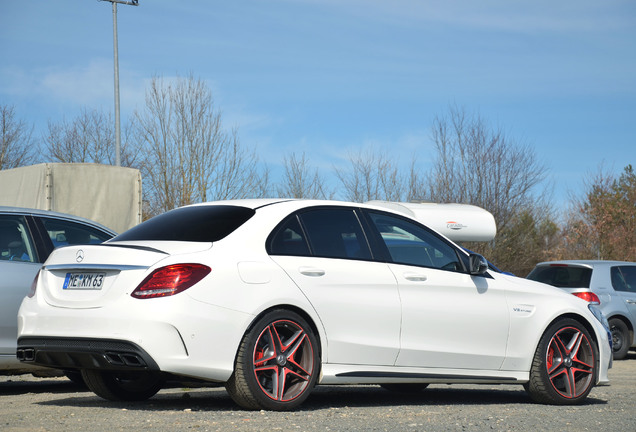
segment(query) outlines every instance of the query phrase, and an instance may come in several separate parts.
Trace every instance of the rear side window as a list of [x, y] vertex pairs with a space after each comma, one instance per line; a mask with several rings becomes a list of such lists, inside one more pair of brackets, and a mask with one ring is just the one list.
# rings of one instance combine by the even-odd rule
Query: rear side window
[[335, 208], [331, 209], [319, 209], [301, 213], [299, 216], [307, 235], [313, 255], [321, 257], [367, 259], [371, 259], [371, 254], [361, 226], [354, 209]]
[[112, 241], [131, 241], [146, 240], [169, 241], [212, 242], [218, 241], [229, 235], [248, 220], [255, 214], [255, 210], [243, 207], [224, 205], [217, 205], [213, 206], [199, 206], [179, 208], [162, 214], [142, 223], [115, 237]]
[[527, 279], [549, 284], [561, 288], [589, 288], [592, 272], [592, 268], [561, 265], [552, 265], [537, 267], [527, 276]]
[[275, 232], [268, 244], [269, 252], [272, 255], [305, 256], [310, 256], [309, 248], [303, 231], [295, 214], [283, 222], [279, 228]]
[[617, 266], [611, 268], [611, 280], [613, 288], [617, 291], [629, 292], [636, 293], [636, 266]]
[[0, 260], [4, 261], [25, 262], [36, 262], [35, 250], [31, 238], [24, 216], [16, 215], [0, 215]]
[[316, 208], [293, 215], [286, 219], [273, 233], [268, 242], [268, 252], [273, 255], [308, 256], [349, 259], [371, 259], [371, 252], [354, 208]]
[[55, 248], [62, 246], [71, 245], [98, 244], [110, 239], [112, 235], [86, 225], [66, 220], [44, 217], [40, 217], [41, 220], [54, 247]]

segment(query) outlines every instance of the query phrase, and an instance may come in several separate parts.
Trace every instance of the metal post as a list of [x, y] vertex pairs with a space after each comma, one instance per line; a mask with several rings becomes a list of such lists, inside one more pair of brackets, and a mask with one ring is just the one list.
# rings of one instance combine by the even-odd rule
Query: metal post
[[115, 120], [116, 166], [121, 166], [121, 139], [120, 114], [119, 78], [118, 55], [118, 43], [117, 20], [117, 3], [119, 3], [127, 5], [138, 6], [138, 0], [132, 0], [128, 1], [124, 0], [103, 0], [111, 2], [113, 15], [113, 34], [114, 56], [114, 82], [115, 104]]
[[121, 149], [120, 111], [119, 79], [118, 56], [118, 48], [117, 25], [117, 3], [112, 1], [113, 19], [113, 29], [114, 51], [114, 80], [115, 112], [115, 132], [116, 150], [116, 166], [121, 166], [121, 159], [120, 155]]

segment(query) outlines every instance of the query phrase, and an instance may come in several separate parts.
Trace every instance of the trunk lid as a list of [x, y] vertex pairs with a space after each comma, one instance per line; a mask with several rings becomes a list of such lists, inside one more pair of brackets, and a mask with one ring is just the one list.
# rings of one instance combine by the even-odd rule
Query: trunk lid
[[211, 247], [211, 243], [175, 242], [110, 242], [99, 245], [87, 245], [63, 247], [54, 251], [44, 265], [39, 278], [37, 292], [49, 305], [67, 308], [100, 308], [116, 300], [122, 296], [128, 296], [148, 274], [148, 269], [172, 255], [204, 251]]

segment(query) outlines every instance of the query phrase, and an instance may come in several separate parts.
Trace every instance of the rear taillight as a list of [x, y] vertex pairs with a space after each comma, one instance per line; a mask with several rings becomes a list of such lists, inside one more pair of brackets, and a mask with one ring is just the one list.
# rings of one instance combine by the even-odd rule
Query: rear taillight
[[600, 304], [600, 300], [598, 296], [595, 293], [591, 292], [579, 292], [577, 293], [571, 293], [574, 295], [592, 304]]
[[141, 299], [171, 296], [179, 293], [191, 287], [197, 283], [210, 273], [211, 269], [205, 265], [197, 264], [176, 264], [160, 268], [154, 271], [135, 289], [130, 296]]
[[36, 292], [36, 289], [40, 273], [40, 271], [39, 270], [32, 282], [29, 293], [27, 295], [28, 298], [33, 298]]

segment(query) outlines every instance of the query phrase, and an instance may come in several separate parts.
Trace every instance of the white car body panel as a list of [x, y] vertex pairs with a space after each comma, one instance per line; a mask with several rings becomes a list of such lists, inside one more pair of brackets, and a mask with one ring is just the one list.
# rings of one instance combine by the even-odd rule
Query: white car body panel
[[300, 288], [320, 317], [327, 339], [327, 344], [323, 351], [323, 357], [326, 362], [333, 363], [394, 366], [399, 351], [400, 323], [401, 319], [400, 306], [400, 297], [396, 281], [387, 265], [362, 261], [350, 261], [322, 258], [277, 256], [271, 258], [280, 265]]
[[[507, 338], [509, 331], [509, 310], [506, 305], [505, 290], [497, 280], [471, 276], [467, 274], [393, 264], [391, 266], [399, 283], [403, 311], [400, 354], [396, 366], [408, 366], [439, 367], [463, 369], [499, 369], [505, 357]], [[420, 275], [424, 280], [411, 280], [414, 274]], [[421, 337], [424, 331], [427, 338]]]

